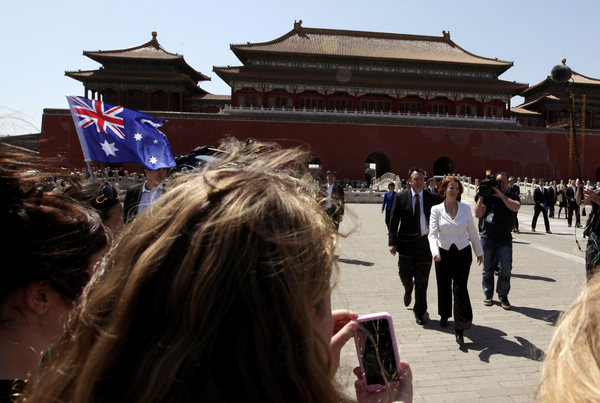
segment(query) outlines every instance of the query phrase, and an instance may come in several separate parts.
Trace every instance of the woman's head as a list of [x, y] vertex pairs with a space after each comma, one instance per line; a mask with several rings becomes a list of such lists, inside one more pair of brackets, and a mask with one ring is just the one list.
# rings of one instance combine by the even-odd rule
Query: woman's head
[[330, 314], [329, 293], [336, 236], [326, 216], [315, 200], [312, 185], [300, 179], [305, 156], [295, 151], [269, 151], [260, 156], [244, 153], [237, 142], [228, 145], [232, 157], [201, 172], [176, 178], [165, 193], [127, 229], [107, 258], [106, 266], [87, 290], [80, 309], [65, 339], [76, 340], [76, 349], [70, 351], [66, 344], [57, 351], [57, 359], [69, 367], [75, 400], [88, 400], [94, 397], [146, 400], [189, 400], [201, 394], [208, 400], [233, 400], [243, 395], [245, 400], [309, 400], [332, 393], [328, 364], [322, 354], [328, 342], [326, 330], [314, 325], [314, 318], [326, 320]]
[[45, 320], [54, 315], [63, 318], [89, 279], [90, 256], [105, 246], [107, 241], [101, 221], [96, 213], [63, 194], [52, 189], [50, 176], [41, 169], [38, 161], [28, 161], [24, 155], [0, 153], [0, 220], [5, 235], [0, 243], [0, 252], [3, 258], [3, 268], [0, 272], [0, 325], [18, 326], [18, 322], [30, 322], [30, 318], [23, 319], [28, 315], [39, 315], [41, 332], [47, 331], [48, 340], [59, 335], [62, 323]]
[[451, 183], [454, 183], [453, 188], [457, 188], [458, 194], [454, 196], [456, 197], [461, 196], [464, 190], [462, 183], [458, 180], [458, 178], [451, 176], [449, 176], [444, 179], [438, 189], [438, 195], [443, 198], [445, 198], [447, 193], [448, 187]]
[[569, 401], [588, 402], [596, 402], [600, 400], [600, 278], [597, 274], [588, 284], [571, 307], [563, 314], [555, 331], [544, 362], [542, 380], [537, 393], [537, 400], [543, 402], [565, 402]]

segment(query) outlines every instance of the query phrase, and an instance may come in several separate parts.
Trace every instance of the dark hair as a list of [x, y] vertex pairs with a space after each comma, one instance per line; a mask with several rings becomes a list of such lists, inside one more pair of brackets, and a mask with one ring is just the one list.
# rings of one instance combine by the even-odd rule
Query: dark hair
[[445, 193], [448, 186], [451, 182], [457, 182], [459, 185], [459, 192], [458, 196], [462, 195], [464, 188], [462, 184], [458, 179], [458, 178], [451, 176], [445, 178], [441, 184], [438, 189], [438, 195], [443, 198], [445, 198]]
[[412, 173], [416, 171], [418, 173], [425, 175], [425, 171], [421, 168], [417, 167], [411, 167], [408, 172], [409, 177], [410, 177]]
[[[103, 226], [99, 217], [94, 211], [83, 206], [61, 192], [52, 189], [55, 178], [48, 174], [48, 170], [36, 159], [20, 154], [9, 154], [0, 150], [0, 217], [5, 235], [0, 245], [0, 252], [4, 259], [3, 268], [0, 272], [0, 303], [4, 303], [7, 297], [18, 287], [35, 281], [46, 280], [54, 289], [67, 298], [74, 299], [78, 297], [89, 278], [89, 257], [106, 246], [107, 241]], [[74, 178], [59, 178], [72, 183], [76, 182]]]
[[109, 210], [119, 202], [119, 196], [117, 191], [113, 185], [109, 182], [90, 181], [78, 186], [70, 186], [64, 193], [77, 200], [85, 203], [95, 210], [103, 221], [107, 220], [109, 218], [108, 214]]
[[390, 182], [388, 186], [388, 187], [393, 186], [391, 187], [395, 187], [395, 183], [394, 182]]

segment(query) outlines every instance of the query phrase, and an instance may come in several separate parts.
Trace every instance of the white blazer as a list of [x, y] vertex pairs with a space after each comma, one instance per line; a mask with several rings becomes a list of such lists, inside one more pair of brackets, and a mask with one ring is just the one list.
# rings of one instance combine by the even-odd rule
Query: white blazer
[[476, 256], [483, 256], [483, 252], [478, 232], [475, 226], [472, 213], [470, 207], [466, 204], [458, 202], [458, 210], [454, 220], [446, 213], [444, 203], [433, 206], [431, 210], [429, 232], [428, 238], [432, 257], [439, 253], [439, 248], [449, 250], [452, 244], [455, 244], [458, 249], [461, 250], [467, 247], [470, 241], [473, 246], [474, 250]]

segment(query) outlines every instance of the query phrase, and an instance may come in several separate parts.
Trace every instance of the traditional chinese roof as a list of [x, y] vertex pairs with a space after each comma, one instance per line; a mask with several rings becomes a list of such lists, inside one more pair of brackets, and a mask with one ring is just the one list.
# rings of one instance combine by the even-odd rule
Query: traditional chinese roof
[[[579, 73], [573, 71], [572, 76], [570, 80], [571, 84], [575, 86], [583, 86], [600, 90], [600, 79], [593, 78], [585, 76]], [[521, 95], [525, 97], [547, 89], [553, 87], [560, 86], [563, 84], [553, 80], [549, 75], [546, 79], [534, 85], [523, 91]]]
[[83, 54], [88, 57], [104, 65], [105, 63], [116, 60], [143, 61], [147, 62], [151, 61], [159, 63], [175, 63], [184, 73], [189, 74], [191, 78], [197, 82], [210, 80], [210, 78], [197, 71], [187, 64], [183, 56], [175, 53], [171, 53], [167, 51], [161, 46], [157, 40], [157, 32], [152, 32], [152, 40], [142, 45], [130, 48], [117, 50], [97, 51], [84, 51]]
[[520, 106], [514, 107], [510, 109], [511, 114], [525, 115], [532, 116], [541, 116], [540, 112], [532, 111], [525, 109], [521, 104]]
[[302, 21], [294, 23], [294, 28], [286, 34], [272, 41], [260, 43], [234, 44], [230, 45], [231, 49], [241, 61], [245, 64], [251, 56], [258, 53], [267, 54], [315, 56], [392, 61], [445, 63], [487, 67], [493, 69], [497, 74], [501, 74], [514, 64], [511, 62], [474, 55], [455, 44], [450, 38], [450, 33], [444, 31], [441, 37], [386, 33], [310, 28], [302, 27]]

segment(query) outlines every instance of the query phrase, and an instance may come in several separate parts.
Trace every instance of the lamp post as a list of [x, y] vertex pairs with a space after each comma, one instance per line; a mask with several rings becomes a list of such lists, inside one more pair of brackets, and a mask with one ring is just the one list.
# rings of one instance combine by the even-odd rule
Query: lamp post
[[555, 65], [551, 71], [551, 78], [555, 81], [564, 84], [569, 95], [569, 101], [571, 125], [573, 132], [573, 142], [578, 174], [579, 179], [583, 182], [583, 178], [578, 147], [575, 122], [574, 101], [574, 95], [571, 88], [571, 83], [572, 71], [566, 64], [566, 59], [562, 58], [562, 65]]
[[[569, 94], [569, 101], [571, 125], [573, 132], [573, 142], [578, 175], [581, 184], [583, 184], [583, 178], [578, 146], [575, 121], [574, 102], [574, 95], [572, 91], [571, 84], [572, 71], [566, 64], [566, 59], [562, 58], [562, 65], [557, 65], [552, 68], [551, 73], [551, 78], [556, 82], [564, 84]], [[585, 215], [585, 205], [582, 214]]]

